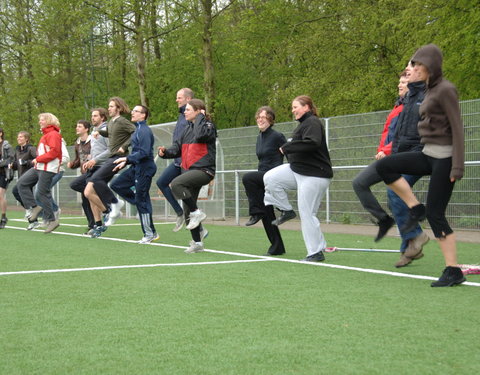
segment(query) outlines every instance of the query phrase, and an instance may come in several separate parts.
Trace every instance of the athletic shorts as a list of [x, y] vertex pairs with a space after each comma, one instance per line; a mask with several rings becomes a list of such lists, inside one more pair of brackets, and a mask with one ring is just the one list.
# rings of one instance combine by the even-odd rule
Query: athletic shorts
[[9, 184], [9, 183], [6, 179], [6, 175], [4, 174], [0, 174], [0, 188], [7, 189], [7, 188]]

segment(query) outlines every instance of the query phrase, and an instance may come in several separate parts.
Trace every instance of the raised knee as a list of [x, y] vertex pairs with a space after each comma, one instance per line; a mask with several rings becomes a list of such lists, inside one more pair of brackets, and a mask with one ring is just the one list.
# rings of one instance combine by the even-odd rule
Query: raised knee
[[356, 191], [360, 191], [365, 190], [369, 188], [366, 184], [364, 179], [357, 176], [357, 177], [353, 179], [352, 184], [354, 190]]
[[93, 183], [88, 183], [84, 190], [84, 195], [88, 198], [90, 198], [91, 197], [94, 190], [93, 189]]
[[271, 174], [270, 174], [267, 172], [263, 177], [263, 179], [265, 187], [267, 187], [267, 185], [271, 185], [272, 181]]
[[354, 190], [358, 190], [361, 186], [358, 178], [354, 178], [352, 181], [352, 186]]
[[159, 189], [163, 191], [165, 189], [169, 187], [169, 186], [168, 182], [164, 181], [163, 179], [159, 178], [156, 182], [157, 185]]
[[175, 197], [176, 195], [177, 197], [178, 193], [182, 190], [182, 185], [178, 184], [179, 183], [172, 182], [169, 186], [171, 190]]

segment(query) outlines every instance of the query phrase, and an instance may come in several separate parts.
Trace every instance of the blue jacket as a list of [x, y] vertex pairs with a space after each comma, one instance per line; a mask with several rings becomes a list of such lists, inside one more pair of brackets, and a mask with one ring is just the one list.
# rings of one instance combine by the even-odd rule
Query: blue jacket
[[425, 93], [425, 83], [421, 81], [408, 83], [408, 91], [404, 99], [404, 106], [402, 111], [399, 115], [392, 142], [392, 153], [396, 153], [410, 151], [420, 151], [424, 148], [420, 141], [420, 136], [418, 132], [418, 123], [420, 120], [420, 115], [419, 108], [424, 99]]
[[153, 161], [153, 155], [154, 137], [152, 132], [150, 128], [146, 123], [146, 121], [135, 122], [136, 131], [132, 135], [131, 139], [132, 151], [127, 157], [127, 164], [132, 164], [137, 165], [149, 161]]

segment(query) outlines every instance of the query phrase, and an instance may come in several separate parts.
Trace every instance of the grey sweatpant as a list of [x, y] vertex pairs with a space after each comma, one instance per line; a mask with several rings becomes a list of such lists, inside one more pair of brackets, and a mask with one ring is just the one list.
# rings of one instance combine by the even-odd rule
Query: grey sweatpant
[[292, 210], [292, 207], [288, 200], [287, 190], [297, 190], [298, 208], [301, 221], [302, 234], [307, 250], [309, 256], [325, 250], [326, 242], [320, 227], [320, 223], [317, 217], [317, 213], [322, 199], [330, 184], [331, 179], [301, 175], [292, 171], [289, 164], [284, 164], [268, 171], [264, 176], [265, 190], [265, 196], [264, 201], [265, 205], [272, 205], [283, 211]]
[[[55, 219], [52, 206], [51, 183], [56, 173], [43, 171], [31, 168], [21, 176], [17, 183], [17, 188], [23, 204], [25, 208], [29, 209], [37, 205], [36, 201], [37, 199], [43, 209], [44, 221], [52, 221]], [[34, 197], [33, 189], [36, 184], [38, 186]]]

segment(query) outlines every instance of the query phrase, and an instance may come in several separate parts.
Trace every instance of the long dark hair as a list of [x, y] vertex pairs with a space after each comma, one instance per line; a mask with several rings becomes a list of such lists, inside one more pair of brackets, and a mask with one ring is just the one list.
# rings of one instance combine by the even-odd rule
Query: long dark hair
[[113, 97], [109, 99], [109, 102], [113, 101], [119, 110], [121, 114], [129, 114], [130, 112], [130, 110], [125, 100], [119, 97]]

